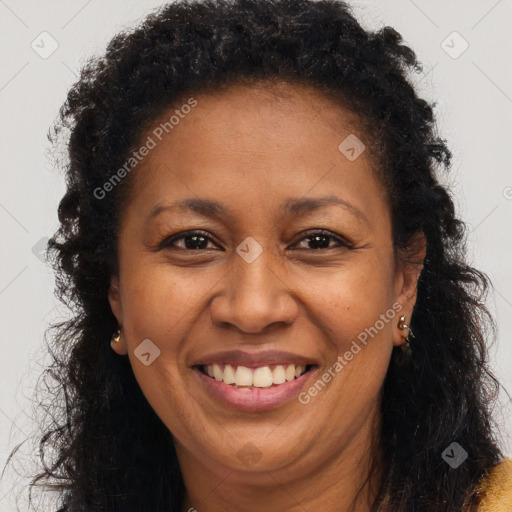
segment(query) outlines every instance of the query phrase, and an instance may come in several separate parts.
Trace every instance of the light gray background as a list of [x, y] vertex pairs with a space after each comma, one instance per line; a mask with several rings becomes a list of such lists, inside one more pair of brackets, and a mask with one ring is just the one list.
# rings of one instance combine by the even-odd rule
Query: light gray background
[[[42, 348], [43, 332], [49, 322], [61, 317], [60, 308], [53, 296], [53, 274], [34, 253], [33, 248], [42, 238], [51, 236], [57, 227], [57, 205], [64, 191], [64, 180], [48, 159], [46, 134], [65, 98], [66, 91], [77, 78], [77, 70], [89, 55], [103, 50], [109, 39], [119, 30], [132, 25], [146, 13], [164, 2], [145, 0], [48, 0], [44, 1], [0, 0], [0, 111], [1, 115], [0, 148], [0, 218], [1, 240], [0, 295], [1, 356], [0, 361], [0, 461], [2, 469], [9, 451], [34, 430], [30, 417], [37, 401], [33, 400], [33, 386], [47, 359]], [[496, 287], [488, 303], [498, 322], [498, 343], [491, 349], [493, 369], [508, 391], [512, 393], [512, 281], [510, 220], [512, 216], [511, 136], [512, 132], [512, 72], [510, 68], [512, 0], [362, 0], [352, 3], [356, 16], [367, 29], [390, 25], [400, 32], [424, 65], [424, 74], [414, 79], [425, 99], [437, 101], [438, 127], [454, 155], [453, 170], [447, 181], [452, 185], [460, 215], [469, 225], [469, 254], [472, 264], [489, 275]], [[0, 484], [0, 511], [14, 512], [14, 490], [24, 483], [10, 465]], [[512, 405], [503, 393], [495, 416], [503, 425], [505, 453], [512, 456]], [[30, 47], [32, 42], [48, 50], [51, 40], [39, 34], [46, 31], [58, 42], [58, 49], [45, 60]], [[28, 456], [38, 448], [29, 442], [21, 451]], [[38, 510], [54, 512], [51, 503], [42, 502]], [[454, 32], [458, 32], [470, 46], [457, 59], [464, 43]], [[14, 467], [23, 471], [17, 462]]]

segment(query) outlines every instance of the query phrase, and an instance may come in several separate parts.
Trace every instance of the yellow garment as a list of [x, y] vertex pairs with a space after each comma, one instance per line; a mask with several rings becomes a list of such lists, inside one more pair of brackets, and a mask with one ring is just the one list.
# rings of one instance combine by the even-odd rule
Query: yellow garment
[[481, 483], [481, 504], [479, 508], [479, 512], [512, 512], [512, 459], [506, 457], [502, 462], [490, 470], [490, 471], [484, 478]]

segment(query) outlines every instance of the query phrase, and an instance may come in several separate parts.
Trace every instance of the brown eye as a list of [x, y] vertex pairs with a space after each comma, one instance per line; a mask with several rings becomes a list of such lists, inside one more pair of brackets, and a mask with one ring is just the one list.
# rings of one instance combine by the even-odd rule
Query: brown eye
[[[208, 242], [214, 243], [212, 239], [206, 233], [199, 231], [192, 231], [190, 232], [182, 233], [168, 238], [161, 243], [159, 247], [160, 249], [169, 248], [174, 248], [194, 251], [208, 250]], [[179, 247], [175, 243], [181, 240], [184, 240], [183, 246]]]
[[[219, 247], [207, 233], [200, 231], [192, 231], [190, 232], [180, 233], [166, 239], [159, 245], [159, 249], [173, 249], [195, 251], [199, 251], [210, 250], [207, 243], [210, 243], [219, 249]], [[313, 230], [306, 233], [308, 235], [300, 239], [296, 245], [304, 241], [308, 241], [308, 246], [292, 250], [297, 250], [310, 249], [315, 250], [332, 249], [341, 247], [350, 248], [354, 248], [352, 244], [342, 237], [326, 230]], [[181, 246], [177, 245], [177, 242], [184, 240]], [[334, 240], [336, 245], [331, 245]]]
[[[325, 230], [314, 230], [307, 232], [308, 236], [302, 238], [299, 243], [305, 240], [309, 240], [307, 249], [308, 248], [316, 250], [327, 249], [332, 249], [338, 247], [342, 247], [351, 248], [354, 246], [352, 244], [343, 238], [338, 235], [336, 235], [329, 231]], [[333, 239], [337, 244], [336, 246], [332, 247], [331, 248], [330, 244]]]

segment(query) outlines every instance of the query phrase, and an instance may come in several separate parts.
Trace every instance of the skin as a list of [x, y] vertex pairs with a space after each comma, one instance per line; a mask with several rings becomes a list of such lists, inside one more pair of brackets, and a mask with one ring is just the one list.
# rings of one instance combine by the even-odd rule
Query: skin
[[[369, 512], [380, 477], [378, 470], [369, 485], [363, 485], [371, 460], [379, 461], [378, 437], [380, 393], [393, 346], [403, 344], [408, 331], [397, 328], [399, 315], [412, 316], [420, 267], [405, 264], [395, 257], [392, 244], [390, 212], [385, 191], [373, 173], [370, 146], [353, 162], [340, 153], [338, 146], [351, 132], [364, 142], [365, 136], [357, 128], [357, 118], [314, 89], [275, 83], [271, 88], [238, 85], [221, 92], [196, 95], [197, 105], [145, 158], [134, 173], [133, 194], [122, 215], [119, 238], [120, 275], [112, 277], [108, 300], [121, 328], [121, 341], [112, 347], [119, 355], [128, 355], [137, 380], [149, 403], [176, 438], [176, 448], [187, 491], [183, 512], [193, 507], [200, 512], [335, 510]], [[244, 412], [212, 400], [190, 366], [207, 353], [240, 348], [250, 351], [277, 349], [303, 355], [319, 362], [318, 379], [346, 352], [360, 333], [374, 324], [396, 302], [402, 308], [307, 405], [295, 399], [273, 410]], [[217, 199], [233, 212], [233, 218], [211, 219], [192, 211], [167, 211], [146, 222], [146, 218], [156, 204], [188, 198]], [[358, 217], [349, 207], [331, 205], [301, 214], [283, 215], [279, 208], [286, 199], [337, 196], [362, 212]], [[172, 235], [199, 229], [212, 239], [204, 241], [205, 250], [187, 249], [183, 238], [162, 249], [158, 244]], [[138, 345], [148, 337], [160, 350], [160, 355], [147, 367], [133, 354]], [[235, 250], [246, 237], [254, 237], [264, 250], [250, 265]], [[316, 249], [305, 230], [328, 229], [334, 238], [326, 238], [327, 249]], [[236, 454], [248, 443], [253, 443], [261, 458], [250, 467]], [[337, 235], [351, 241], [353, 249], [338, 245]], [[163, 113], [161, 120], [169, 119], [175, 108]], [[425, 253], [424, 244], [417, 255], [421, 263]]]

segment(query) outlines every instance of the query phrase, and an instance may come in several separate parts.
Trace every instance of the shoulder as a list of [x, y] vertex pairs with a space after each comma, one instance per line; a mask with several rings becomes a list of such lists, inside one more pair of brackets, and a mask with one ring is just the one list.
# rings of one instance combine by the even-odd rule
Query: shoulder
[[506, 457], [502, 462], [490, 469], [481, 481], [480, 486], [481, 503], [479, 508], [479, 512], [512, 512], [512, 459]]

